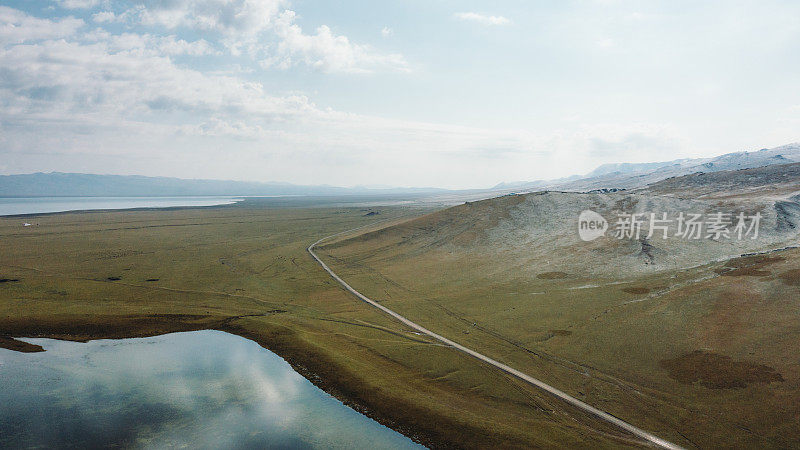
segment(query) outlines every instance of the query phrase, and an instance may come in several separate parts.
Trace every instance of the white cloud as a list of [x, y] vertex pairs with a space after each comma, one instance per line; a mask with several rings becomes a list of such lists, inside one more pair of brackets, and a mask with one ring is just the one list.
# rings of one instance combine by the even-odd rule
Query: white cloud
[[238, 35], [246, 37], [251, 37], [255, 34], [268, 28], [281, 11], [288, 5], [288, 1], [284, 0], [146, 0], [135, 3], [134, 7], [125, 13], [145, 25], [156, 25], [171, 29], [184, 27], [201, 30], [218, 32], [227, 35]]
[[202, 39], [189, 42], [172, 35], [164, 36], [157, 36], [149, 34], [124, 33], [117, 35], [113, 35], [101, 29], [97, 29], [81, 36], [81, 40], [89, 42], [101, 42], [111, 54], [121, 52], [136, 53], [143, 56], [167, 56], [184, 55], [197, 56], [219, 54], [209, 42]]
[[485, 25], [505, 25], [510, 24], [510, 20], [502, 16], [486, 15], [474, 12], [460, 12], [454, 14], [454, 17], [458, 19], [463, 21], [479, 23]]
[[7, 43], [18, 44], [35, 40], [65, 38], [73, 35], [85, 24], [82, 20], [69, 17], [56, 20], [42, 19], [30, 16], [21, 11], [0, 5], [0, 44]]
[[262, 61], [262, 65], [266, 67], [275, 66], [281, 68], [287, 68], [300, 63], [325, 72], [369, 73], [376, 70], [409, 71], [408, 64], [401, 54], [381, 54], [366, 45], [352, 43], [346, 36], [336, 35], [327, 25], [320, 26], [313, 35], [305, 34], [299, 25], [295, 23], [296, 14], [288, 9], [282, 13], [274, 25], [274, 31], [279, 39], [270, 56]]
[[[670, 130], [646, 126], [591, 129], [576, 127], [543, 135], [517, 130], [495, 130], [376, 118], [320, 108], [302, 94], [270, 92], [263, 84], [249, 80], [238, 70], [202, 71], [178, 63], [173, 55], [209, 54], [225, 48], [216, 40], [185, 41], [178, 29], [164, 37], [153, 31], [115, 34], [101, 28], [88, 30], [76, 19], [39, 19], [9, 8], [0, 8], [0, 75], [0, 145], [8, 171], [70, 170], [192, 177], [248, 179], [314, 183], [414, 184], [459, 187], [492, 185], [501, 179], [529, 179], [569, 171], [588, 171], [618, 145], [636, 156], [643, 146], [664, 150], [674, 148]], [[267, 63], [276, 66], [307, 65], [325, 71], [351, 72], [407, 69], [402, 56], [388, 57], [336, 33], [329, 27], [319, 27], [314, 34], [304, 34], [291, 11], [271, 19], [265, 53], [275, 58]], [[377, 172], [366, 167], [381, 167]]]
[[393, 30], [392, 29], [388, 27], [384, 27], [381, 31], [381, 35], [384, 37], [388, 37], [392, 35], [393, 34]]
[[59, 5], [63, 8], [70, 9], [88, 9], [96, 6], [100, 4], [103, 0], [56, 0]]
[[[187, 48], [205, 48], [201, 41], [191, 43], [169, 36], [128, 33], [114, 35], [98, 28], [75, 36], [22, 44], [5, 44], [0, 52], [0, 67], [4, 68], [0, 84], [0, 139], [16, 170], [22, 170], [22, 163], [38, 164], [38, 170], [67, 169], [63, 166], [78, 157], [84, 170], [123, 171], [165, 175], [288, 180], [284, 177], [297, 175], [297, 165], [307, 161], [309, 170], [294, 182], [346, 182], [357, 174], [364, 160], [389, 165], [396, 177], [411, 169], [412, 162], [439, 167], [462, 149], [477, 146], [483, 149], [479, 158], [490, 158], [495, 147], [520, 147], [520, 138], [485, 130], [381, 119], [319, 109], [305, 95], [272, 95], [259, 83], [244, 81], [236, 76], [205, 73], [176, 65], [167, 54], [187, 52]], [[346, 55], [349, 43], [327, 30], [319, 30], [310, 40], [289, 25], [288, 43], [299, 39], [290, 55], [302, 58], [320, 58], [321, 64], [340, 64], [317, 54], [316, 45], [344, 45]], [[43, 156], [27, 154], [33, 148]], [[91, 164], [105, 164], [105, 169], [97, 168]], [[38, 27], [35, 21], [20, 21]], [[378, 179], [363, 180], [375, 184]]]
[[119, 20], [119, 18], [114, 12], [110, 11], [102, 11], [92, 15], [93, 21], [97, 23], [104, 23], [115, 22]]
[[[223, 111], [252, 114], [261, 118], [278, 119], [314, 110], [305, 98], [295, 96], [282, 98], [266, 95], [259, 84], [245, 82], [232, 76], [212, 76], [174, 64], [167, 56], [179, 54], [199, 55], [213, 51], [210, 44], [203, 40], [189, 42], [170, 36], [128, 33], [112, 35], [102, 30], [94, 30], [69, 40], [57, 39], [22, 45], [5, 45], [0, 53], [0, 67], [4, 67], [4, 76], [0, 82], [0, 101], [5, 107], [3, 113], [9, 119], [40, 117], [75, 121], [81, 115], [105, 118], [110, 122], [128, 120], [135, 115], [144, 116], [179, 110], [190, 111], [200, 114]], [[41, 36], [41, 23], [27, 19], [20, 22], [19, 35]], [[33, 30], [25, 30], [28, 23]]]
[[216, 52], [208, 41], [202, 39], [190, 42], [181, 39], [177, 39], [175, 36], [157, 37], [157, 47], [162, 54], [169, 55], [186, 55], [197, 56], [217, 54], [219, 52]]
[[[189, 29], [216, 38], [234, 56], [246, 56], [258, 59], [263, 68], [274, 67], [282, 69], [303, 65], [323, 72], [368, 73], [379, 71], [409, 71], [409, 66], [402, 55], [394, 53], [383, 53], [367, 45], [353, 42], [346, 36], [337, 34], [327, 25], [318, 26], [314, 34], [306, 34], [296, 22], [296, 12], [285, 8], [290, 4], [287, 0], [141, 0], [119, 15], [109, 11], [102, 11], [93, 15], [93, 20], [98, 23], [122, 21], [170, 30]], [[382, 34], [392, 33], [386, 27]]]

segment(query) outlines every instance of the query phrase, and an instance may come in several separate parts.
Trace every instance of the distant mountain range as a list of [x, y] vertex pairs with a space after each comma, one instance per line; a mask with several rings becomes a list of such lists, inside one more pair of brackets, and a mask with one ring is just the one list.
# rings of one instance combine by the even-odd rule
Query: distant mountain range
[[137, 176], [103, 175], [58, 172], [0, 176], [0, 197], [77, 196], [281, 196], [295, 195], [316, 196], [351, 195], [430, 195], [454, 193], [458, 194], [541, 190], [586, 191], [601, 189], [631, 189], [640, 188], [662, 180], [691, 174], [743, 169], [800, 162], [800, 142], [775, 148], [756, 151], [731, 153], [712, 158], [680, 159], [665, 162], [604, 164], [584, 176], [575, 175], [559, 179], [506, 183], [501, 183], [488, 190], [455, 191], [433, 188], [338, 187], [325, 185], [312, 186], [296, 185], [285, 183], [269, 183]]
[[277, 196], [300, 195], [318, 196], [349, 195], [435, 194], [448, 192], [444, 189], [426, 188], [374, 188], [362, 187], [346, 188], [322, 185], [318, 186], [306, 186], [283, 183], [268, 183], [137, 176], [108, 175], [51, 172], [0, 176], [0, 197], [84, 196], [105, 196], [116, 197], [139, 196]]
[[745, 169], [780, 164], [800, 162], [800, 142], [769, 149], [763, 149], [751, 152], [734, 152], [711, 158], [679, 159], [671, 161], [650, 163], [626, 163], [604, 164], [588, 174], [553, 180], [540, 180], [528, 182], [504, 183], [497, 185], [495, 189], [539, 190], [544, 189], [568, 191], [586, 191], [598, 189], [630, 189], [642, 187], [668, 178], [700, 173]]

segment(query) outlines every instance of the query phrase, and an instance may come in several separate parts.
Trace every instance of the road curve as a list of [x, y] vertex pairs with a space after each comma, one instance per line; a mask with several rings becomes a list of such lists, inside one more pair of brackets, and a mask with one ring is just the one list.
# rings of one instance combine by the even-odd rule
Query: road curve
[[541, 389], [571, 404], [576, 407], [637, 436], [658, 447], [675, 450], [683, 450], [681, 447], [626, 422], [608, 413], [598, 409], [562, 391], [496, 360], [463, 346], [421, 326], [360, 293], [332, 271], [313, 251], [314, 247], [323, 241], [365, 227], [360, 227], [348, 230], [322, 238], [310, 245], [307, 250], [317, 263], [335, 280], [348, 291], [361, 300], [377, 308], [408, 326], [447, 345], [493, 366]]

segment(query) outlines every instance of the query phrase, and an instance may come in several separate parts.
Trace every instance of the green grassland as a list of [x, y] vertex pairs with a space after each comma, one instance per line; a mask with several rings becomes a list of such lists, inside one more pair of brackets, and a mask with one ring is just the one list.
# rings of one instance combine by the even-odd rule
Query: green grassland
[[[596, 448], [640, 445], [631, 437], [469, 357], [422, 337], [346, 293], [316, 264], [304, 249], [318, 238], [377, 222], [385, 227], [431, 211], [405, 207], [291, 207], [291, 202], [252, 200], [224, 207], [53, 214], [0, 220], [0, 346], [25, 351], [38, 350], [11, 337], [35, 336], [77, 340], [146, 336], [186, 330], [219, 329], [250, 338], [282, 356], [311, 381], [366, 414], [432, 447], [537, 447], [553, 445]], [[394, 303], [409, 298], [398, 309], [436, 329], [527, 370], [549, 359], [500, 340], [485, 342], [478, 337], [485, 334], [462, 320], [482, 299], [461, 310], [451, 305], [453, 316], [418, 294], [406, 295], [421, 284], [395, 285], [365, 266], [334, 263], [352, 277], [355, 285]], [[570, 346], [559, 336], [545, 341], [551, 350], [576, 359], [590, 349]], [[559, 362], [548, 383], [573, 382], [573, 366]], [[481, 292], [453, 278], [453, 299], [469, 299]], [[514, 301], [499, 294], [489, 300], [496, 303], [499, 321]], [[567, 327], [559, 322], [546, 326], [542, 329]], [[34, 223], [33, 227], [21, 227], [23, 221]]]
[[[544, 239], [526, 260], [518, 247], [494, 245], [524, 204], [545, 197], [509, 196], [438, 211], [419, 207], [292, 207], [292, 202], [255, 200], [227, 207], [56, 214], [23, 219], [38, 225], [23, 228], [19, 218], [1, 218], [0, 289], [0, 346], [35, 352], [11, 336], [39, 336], [78, 340], [151, 335], [184, 330], [219, 329], [250, 338], [280, 355], [314, 383], [366, 414], [432, 447], [618, 447], [643, 445], [632, 437], [478, 361], [423, 337], [345, 292], [312, 260], [305, 247], [321, 237], [363, 226], [318, 246], [317, 254], [356, 289], [431, 330], [507, 364], [644, 429], [685, 447], [791, 447], [800, 445], [800, 362], [796, 356], [800, 348], [800, 249], [703, 264], [680, 270], [582, 270], [604, 249], [550, 248]], [[545, 261], [560, 258], [558, 270]]]
[[[518, 196], [487, 200], [442, 211], [398, 225], [328, 243], [318, 251], [327, 264], [356, 289], [419, 324], [559, 388], [580, 399], [684, 447], [739, 447], [784, 448], [800, 446], [800, 309], [800, 250], [795, 249], [704, 264], [681, 270], [642, 270], [620, 266], [616, 273], [600, 267], [596, 276], [585, 275], [586, 265], [603, 263], [579, 248], [529, 248], [541, 261], [522, 262], [518, 248], [500, 248], [492, 237], [530, 196]], [[551, 256], [572, 262], [575, 271], [554, 271], [544, 264], [549, 252], [569, 253]]]

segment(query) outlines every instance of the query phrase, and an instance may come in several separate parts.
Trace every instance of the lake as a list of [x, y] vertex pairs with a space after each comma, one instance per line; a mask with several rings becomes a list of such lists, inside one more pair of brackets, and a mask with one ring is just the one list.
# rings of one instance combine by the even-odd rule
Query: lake
[[204, 197], [180, 196], [174, 197], [40, 197], [0, 198], [0, 216], [9, 215], [46, 213], [85, 210], [110, 210], [138, 208], [191, 207], [222, 205], [235, 203], [242, 200], [241, 198], [226, 196], [228, 197], [208, 196]]
[[43, 346], [47, 352], [24, 354], [0, 348], [0, 448], [39, 447], [91, 448], [117, 446], [153, 449], [169, 447], [208, 448], [361, 448], [395, 449], [422, 448], [406, 437], [353, 410], [316, 387], [292, 369], [286, 361], [251, 341], [219, 331], [197, 331], [146, 338], [92, 341], [84, 343], [28, 338], [22, 340]]

